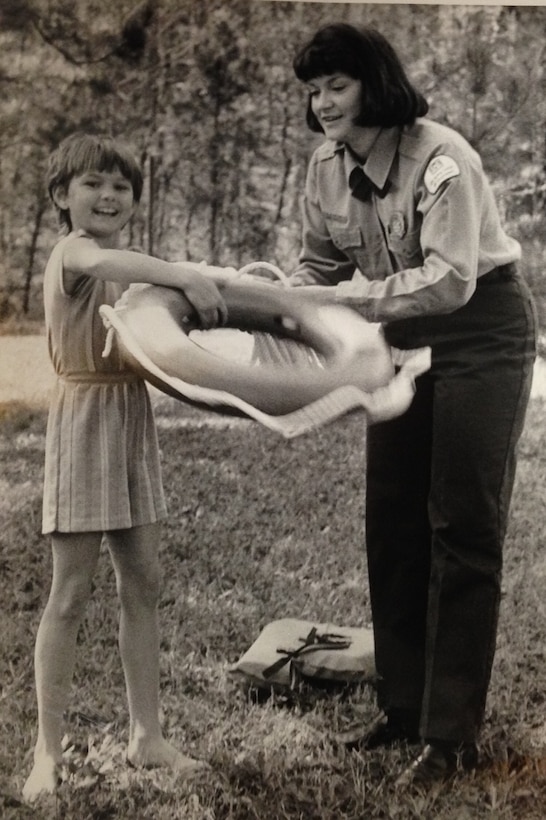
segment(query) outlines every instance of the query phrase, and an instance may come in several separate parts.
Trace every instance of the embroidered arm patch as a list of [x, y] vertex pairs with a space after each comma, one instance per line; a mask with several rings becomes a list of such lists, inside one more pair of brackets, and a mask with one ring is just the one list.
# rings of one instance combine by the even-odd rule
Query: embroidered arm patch
[[459, 175], [460, 169], [456, 161], [451, 157], [447, 155], [440, 155], [433, 158], [429, 163], [425, 171], [424, 178], [424, 182], [427, 189], [430, 194], [435, 194], [444, 182]]

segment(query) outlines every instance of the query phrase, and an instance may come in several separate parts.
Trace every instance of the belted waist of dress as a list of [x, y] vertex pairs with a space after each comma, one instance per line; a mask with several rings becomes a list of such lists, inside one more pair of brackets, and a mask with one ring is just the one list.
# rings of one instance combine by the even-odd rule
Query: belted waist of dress
[[477, 280], [477, 285], [479, 286], [492, 283], [513, 280], [518, 276], [518, 267], [515, 262], [511, 262], [494, 268], [481, 276]]
[[141, 377], [134, 373], [112, 372], [91, 372], [86, 371], [82, 372], [75, 372], [63, 374], [58, 374], [59, 379], [70, 383], [93, 384], [120, 384], [137, 382], [142, 380]]

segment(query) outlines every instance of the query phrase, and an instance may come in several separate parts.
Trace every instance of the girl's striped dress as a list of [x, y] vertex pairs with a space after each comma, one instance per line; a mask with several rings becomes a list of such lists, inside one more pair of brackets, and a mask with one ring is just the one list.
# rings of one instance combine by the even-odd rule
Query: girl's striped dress
[[52, 253], [46, 268], [44, 280], [44, 303], [49, 352], [57, 377], [52, 393], [47, 426], [42, 533], [104, 531], [131, 527], [157, 521], [165, 515], [165, 502], [162, 484], [157, 434], [149, 397], [144, 381], [132, 373], [122, 362], [115, 346], [108, 358], [102, 358], [107, 333], [97, 309], [102, 304], [114, 305], [123, 291], [119, 284], [83, 276], [72, 295], [67, 294], [63, 288], [62, 253], [69, 236], [59, 241]]

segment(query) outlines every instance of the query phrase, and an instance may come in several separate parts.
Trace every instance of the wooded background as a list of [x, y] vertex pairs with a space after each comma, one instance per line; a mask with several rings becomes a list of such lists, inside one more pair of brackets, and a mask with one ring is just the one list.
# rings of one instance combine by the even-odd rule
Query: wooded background
[[524, 272], [537, 298], [542, 327], [546, 327], [545, 227], [546, 177], [546, 7], [404, 5], [279, 2], [272, 0], [75, 0], [0, 0], [0, 322], [14, 316], [41, 317], [41, 274], [58, 228], [45, 192], [44, 173], [47, 156], [60, 139], [76, 130], [104, 131], [122, 137], [136, 150], [145, 170], [146, 182], [142, 206], [128, 230], [127, 243], [164, 258], [201, 260], [238, 267], [257, 259], [272, 261], [288, 272], [295, 266], [300, 242], [300, 203], [307, 161], [319, 138], [305, 126], [306, 95], [291, 70], [294, 53], [321, 24], [341, 20], [375, 26], [389, 38], [402, 57], [414, 82], [430, 101], [432, 117], [459, 130], [481, 154], [508, 229], [524, 245]]

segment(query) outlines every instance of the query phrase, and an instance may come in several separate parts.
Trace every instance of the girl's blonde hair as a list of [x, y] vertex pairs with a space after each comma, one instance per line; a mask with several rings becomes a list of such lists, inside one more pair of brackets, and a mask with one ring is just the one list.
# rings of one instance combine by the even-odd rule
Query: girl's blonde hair
[[[47, 186], [50, 197], [54, 203], [53, 192], [59, 188], [66, 190], [72, 178], [90, 171], [112, 171], [118, 169], [131, 184], [135, 203], [140, 202], [143, 186], [143, 178], [141, 169], [132, 151], [111, 136], [75, 133], [63, 140], [50, 156], [47, 171]], [[57, 207], [61, 226], [71, 231], [72, 227], [69, 211]]]

